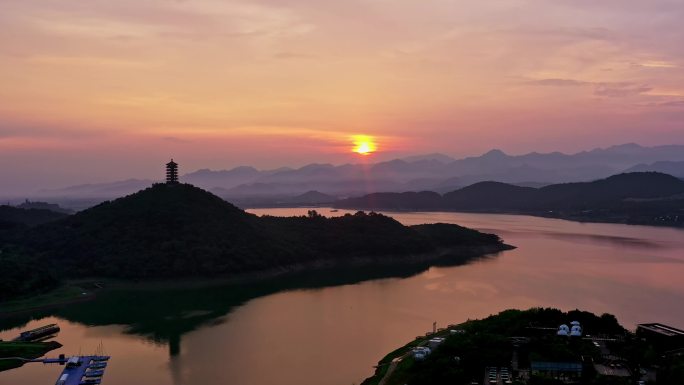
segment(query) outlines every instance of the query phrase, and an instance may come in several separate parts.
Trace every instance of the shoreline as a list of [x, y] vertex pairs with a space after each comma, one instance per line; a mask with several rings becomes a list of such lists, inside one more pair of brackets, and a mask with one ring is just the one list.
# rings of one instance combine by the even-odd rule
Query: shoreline
[[53, 350], [61, 348], [63, 345], [55, 341], [45, 342], [27, 342], [5, 341], [0, 341], [0, 372], [6, 371], [22, 367], [29, 360], [40, 358], [49, 352]]
[[462, 327], [468, 323], [468, 321], [462, 323], [450, 325], [448, 327], [434, 333], [428, 332], [423, 336], [418, 336], [413, 340], [387, 354], [374, 366], [375, 370], [372, 376], [365, 378], [359, 385], [382, 385], [391, 375], [394, 368], [391, 366], [394, 366], [408, 355], [414, 347], [425, 345], [430, 339], [440, 337], [448, 337], [450, 334], [449, 329]]
[[[684, 223], [680, 224], [656, 223], [658, 222], [646, 223], [635, 221], [613, 220], [609, 218], [600, 219], [588, 216], [583, 216], [571, 214], [559, 215], [554, 215], [553, 213], [534, 211], [494, 210], [470, 210], [439, 208], [409, 208], [403, 209], [374, 207], [376, 208], [325, 206], [327, 207], [311, 207], [314, 208], [326, 208], [342, 210], [388, 213], [448, 213], [505, 215], [526, 216], [532, 217], [563, 220], [582, 224], [586, 223], [601, 224], [618, 224], [632, 226], [640, 226], [660, 228], [684, 229]], [[246, 207], [245, 210], [254, 209], [283, 208], [307, 208], [309, 207], [292, 206], [290, 207]]]
[[5, 311], [1, 310], [3, 306], [12, 305], [17, 302], [30, 301], [34, 301], [41, 298], [43, 296], [49, 295], [65, 288], [71, 285], [68, 281], [67, 283], [50, 292], [38, 294], [34, 296], [24, 298], [17, 300], [9, 301], [5, 303], [0, 303], [0, 319], [13, 317], [40, 311], [47, 310], [71, 304], [91, 301], [97, 297], [96, 292], [91, 292], [86, 295], [79, 295], [63, 300], [49, 302], [42, 305], [22, 307], [20, 306], [15, 310]]
[[[432, 252], [419, 254], [412, 254], [396, 257], [381, 256], [377, 257], [353, 257], [343, 260], [329, 259], [291, 265], [282, 268], [243, 273], [227, 276], [208, 277], [158, 278], [145, 281], [115, 278], [100, 278], [96, 277], [67, 281], [63, 286], [50, 292], [3, 303], [0, 303], [0, 319], [56, 308], [76, 303], [86, 302], [96, 299], [98, 291], [133, 289], [140, 290], [157, 290], [167, 288], [200, 288], [205, 287], [259, 283], [304, 273], [311, 273], [327, 271], [342, 268], [378, 267], [389, 266], [409, 266], [424, 263], [445, 261], [463, 263], [517, 248], [503, 243], [494, 245], [466, 246], [440, 249]], [[103, 282], [104, 286], [100, 289], [89, 291], [88, 295], [78, 296], [62, 301], [56, 301], [37, 306], [19, 307], [15, 310], [7, 311], [2, 311], [1, 307], [23, 301], [32, 301], [69, 286], [76, 286], [80, 283], [92, 281]]]

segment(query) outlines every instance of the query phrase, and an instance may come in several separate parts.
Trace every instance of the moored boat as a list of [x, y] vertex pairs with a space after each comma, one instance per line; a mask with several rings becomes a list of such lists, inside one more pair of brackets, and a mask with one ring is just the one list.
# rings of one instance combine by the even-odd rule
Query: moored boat
[[99, 377], [103, 376], [104, 372], [104, 370], [90, 370], [84, 373], [84, 377]]

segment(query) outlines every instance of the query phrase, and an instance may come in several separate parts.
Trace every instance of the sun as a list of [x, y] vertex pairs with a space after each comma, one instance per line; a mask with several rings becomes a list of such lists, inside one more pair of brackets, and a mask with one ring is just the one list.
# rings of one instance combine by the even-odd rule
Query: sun
[[369, 155], [377, 150], [377, 146], [373, 137], [365, 135], [356, 135], [352, 137], [354, 146], [352, 151], [361, 155]]

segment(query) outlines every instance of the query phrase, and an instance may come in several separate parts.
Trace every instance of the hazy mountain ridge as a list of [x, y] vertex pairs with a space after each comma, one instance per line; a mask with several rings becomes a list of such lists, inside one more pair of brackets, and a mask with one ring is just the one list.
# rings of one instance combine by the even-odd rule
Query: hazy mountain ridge
[[[268, 195], [269, 190], [279, 194], [297, 195], [311, 189], [333, 196], [350, 196], [373, 192], [391, 192], [428, 190], [446, 192], [482, 181], [492, 180], [514, 184], [523, 183], [545, 184], [586, 181], [607, 177], [623, 171], [640, 163], [660, 161], [684, 161], [684, 145], [674, 145], [651, 147], [643, 147], [633, 143], [571, 154], [556, 152], [543, 154], [534, 152], [522, 155], [508, 155], [499, 150], [492, 150], [480, 156], [455, 159], [443, 154], [432, 154], [404, 158], [367, 165], [351, 164], [336, 166], [328, 164], [311, 164], [298, 169], [270, 173], [258, 176], [254, 181], [215, 191], [223, 197], [236, 198], [252, 195]], [[215, 183], [211, 186], [195, 180], [201, 186], [212, 189], [219, 186]]]
[[640, 164], [630, 168], [624, 172], [659, 172], [672, 175], [680, 178], [684, 178], [684, 161], [660, 161], [649, 164]]
[[136, 179], [132, 178], [127, 180], [104, 183], [97, 183], [76, 185], [58, 189], [48, 189], [38, 191], [37, 196], [65, 197], [76, 196], [86, 198], [108, 198], [126, 195], [147, 187], [156, 182], [148, 179]]
[[[679, 170], [678, 162], [684, 162], [684, 145], [645, 147], [634, 144], [626, 144], [567, 155], [559, 152], [543, 153], [534, 152], [522, 155], [508, 155], [499, 150], [492, 150], [480, 156], [455, 159], [443, 154], [433, 154], [421, 155], [370, 164], [349, 164], [337, 165], [313, 163], [296, 169], [284, 168], [272, 170], [260, 170], [247, 166], [217, 171], [203, 169], [185, 174], [180, 179], [211, 191], [225, 198], [238, 201], [257, 196], [263, 198], [271, 196], [279, 199], [296, 196], [312, 190], [331, 196], [346, 197], [377, 192], [392, 192], [429, 190], [443, 193], [484, 181], [497, 181], [511, 184], [542, 185], [593, 180], [607, 177], [625, 171], [664, 171]], [[126, 181], [102, 184], [90, 184], [40, 192], [39, 196], [68, 197], [97, 197], [105, 199], [132, 193], [148, 185], [152, 181], [131, 179]]]
[[590, 182], [555, 184], [538, 188], [517, 186], [499, 182], [481, 182], [441, 195], [433, 192], [407, 193], [377, 193], [339, 201], [334, 206], [341, 208], [368, 209], [421, 210], [442, 210], [521, 213], [569, 218], [569, 219], [679, 226], [684, 226], [684, 180], [666, 174], [651, 172], [642, 173], [625, 173]]
[[407, 209], [426, 207], [429, 201], [435, 207], [458, 209], [505, 209], [509, 208], [530, 209], [542, 209], [564, 207], [590, 207], [597, 204], [618, 204], [625, 199], [650, 199], [674, 196], [684, 192], [684, 181], [666, 174], [651, 172], [642, 173], [625, 173], [590, 182], [580, 182], [548, 185], [540, 188], [518, 186], [500, 182], [489, 181], [481, 182], [441, 195], [434, 192], [378, 193], [337, 201], [336, 206], [358, 208], [398, 208], [402, 205]]

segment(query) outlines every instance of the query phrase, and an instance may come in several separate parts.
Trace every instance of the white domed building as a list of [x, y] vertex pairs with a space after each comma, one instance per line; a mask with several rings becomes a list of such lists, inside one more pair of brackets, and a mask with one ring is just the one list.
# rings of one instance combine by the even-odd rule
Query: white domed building
[[570, 336], [577, 337], [581, 337], [582, 335], [582, 329], [580, 325], [573, 325], [570, 332]]

